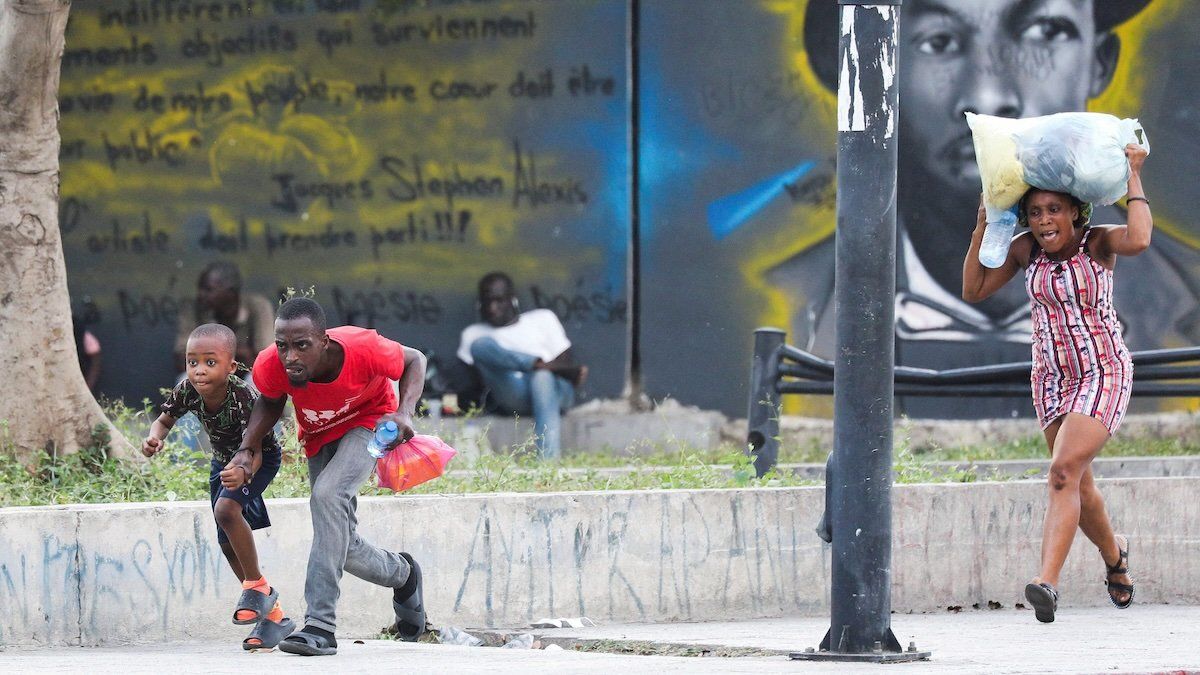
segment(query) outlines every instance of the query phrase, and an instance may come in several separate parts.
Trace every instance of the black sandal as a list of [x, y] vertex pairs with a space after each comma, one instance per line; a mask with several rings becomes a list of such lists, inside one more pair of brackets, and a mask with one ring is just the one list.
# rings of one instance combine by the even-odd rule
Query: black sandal
[[337, 643], [335, 639], [308, 632], [302, 629], [286, 637], [278, 643], [278, 649], [282, 652], [304, 656], [312, 656], [335, 655], [337, 651]]
[[291, 618], [283, 618], [279, 623], [266, 619], [258, 622], [248, 636], [242, 642], [243, 649], [247, 651], [269, 651], [275, 648], [283, 638], [295, 632], [295, 624]]
[[[271, 587], [268, 594], [264, 594], [255, 589], [244, 589], [239, 599], [233, 614], [232, 623], [236, 625], [245, 625], [256, 624], [265, 619], [268, 613], [275, 604], [279, 596], [278, 592], [275, 588]], [[251, 611], [255, 613], [253, 617], [239, 620], [238, 614], [243, 611]]]
[[[1106, 562], [1107, 575], [1106, 582], [1108, 594], [1111, 602], [1119, 609], [1125, 609], [1131, 606], [1134, 594], [1134, 587], [1130, 584], [1126, 584], [1110, 580], [1113, 575], [1119, 575], [1128, 574], [1128, 554], [1129, 540], [1125, 535], [1125, 549], [1118, 544], [1119, 557], [1117, 562], [1109, 567]], [[1123, 602], [1119, 602], [1117, 598], [1120, 593], [1128, 593], [1128, 597]]]
[[1029, 583], [1025, 588], [1025, 596], [1029, 603], [1033, 606], [1037, 620], [1044, 623], [1052, 623], [1055, 619], [1055, 613], [1057, 608], [1058, 594], [1054, 587], [1046, 583]]
[[399, 553], [410, 564], [410, 579], [405, 583], [406, 590], [412, 591], [402, 597], [400, 588], [394, 590], [393, 607], [396, 617], [396, 622], [392, 627], [392, 631], [403, 641], [415, 643], [426, 630], [426, 615], [423, 603], [423, 593], [421, 569], [408, 553]]

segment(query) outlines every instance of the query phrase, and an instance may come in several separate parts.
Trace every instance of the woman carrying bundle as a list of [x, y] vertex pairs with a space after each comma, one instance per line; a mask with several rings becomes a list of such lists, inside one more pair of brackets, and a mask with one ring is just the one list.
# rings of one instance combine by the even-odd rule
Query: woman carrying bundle
[[1053, 622], [1057, 605], [1059, 576], [1078, 527], [1097, 546], [1106, 566], [1108, 593], [1113, 604], [1122, 609], [1133, 603], [1133, 585], [1128, 573], [1128, 537], [1115, 535], [1090, 465], [1122, 421], [1131, 393], [1133, 368], [1112, 301], [1114, 268], [1117, 256], [1136, 256], [1149, 246], [1154, 221], [1139, 177], [1148, 150], [1132, 144], [1124, 148], [1129, 165], [1127, 225], [1087, 226], [1092, 207], [1067, 194], [1031, 188], [1020, 201], [1019, 223], [1029, 229], [1013, 238], [1005, 263], [997, 269], [986, 268], [977, 260], [987, 217], [982, 201], [963, 270], [963, 300], [977, 303], [999, 290], [1023, 268], [1032, 312], [1032, 399], [1052, 457], [1048, 478], [1048, 504], [1043, 529], [1040, 572], [1024, 590], [1039, 622]]

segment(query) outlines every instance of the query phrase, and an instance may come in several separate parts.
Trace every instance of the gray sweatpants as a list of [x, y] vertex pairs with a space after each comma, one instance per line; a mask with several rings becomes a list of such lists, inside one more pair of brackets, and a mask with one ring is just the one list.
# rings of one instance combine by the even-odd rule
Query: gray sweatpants
[[364, 540], [356, 532], [357, 518], [356, 514], [358, 489], [371, 477], [376, 461], [367, 451], [366, 446], [373, 433], [365, 428], [354, 428], [338, 440], [323, 446], [319, 452], [308, 459], [310, 481], [312, 492], [310, 503], [313, 531], [305, 588], [306, 613], [305, 624], [334, 632], [336, 625], [336, 607], [340, 592], [340, 582], [343, 570], [372, 583], [391, 588], [401, 587], [408, 579], [410, 565], [397, 553], [383, 550]]

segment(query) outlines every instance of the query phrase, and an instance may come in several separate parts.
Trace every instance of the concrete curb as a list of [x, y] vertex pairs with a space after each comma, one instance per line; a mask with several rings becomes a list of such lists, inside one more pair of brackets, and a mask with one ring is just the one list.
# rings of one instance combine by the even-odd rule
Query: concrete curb
[[[918, 451], [925, 448], [998, 445], [1032, 438], [1040, 440], [1042, 436], [1035, 419], [944, 420], [899, 418], [895, 422], [895, 438], [897, 443], [904, 439], [910, 449]], [[1126, 416], [1119, 433], [1121, 439], [1171, 439], [1187, 445], [1200, 444], [1200, 415], [1193, 413], [1139, 413]], [[828, 419], [783, 416], [780, 421], [780, 440], [786, 445], [832, 449], [833, 421]], [[721, 440], [739, 445], [746, 443], [747, 427], [745, 418], [727, 422], [721, 429]]]
[[[1180, 477], [1200, 476], [1200, 455], [1194, 456], [1096, 458], [1092, 465], [1096, 478]], [[971, 462], [944, 461], [921, 463], [921, 467], [927, 468], [936, 476], [958, 471], [971, 471], [981, 480], [1046, 478], [1050, 460], [987, 460]], [[560, 468], [560, 472], [577, 476], [593, 475], [600, 478], [616, 478], [636, 472], [642, 473], [671, 472], [679, 467], [668, 465], [630, 465], [616, 467]], [[824, 481], [825, 463], [783, 463], [776, 467], [781, 472], [816, 481]], [[732, 478], [733, 470], [731, 465], [711, 465], [715, 469]], [[474, 474], [472, 469], [451, 470], [448, 475], [464, 477]], [[513, 473], [534, 473], [532, 469], [511, 469]]]
[[[358, 527], [363, 536], [386, 547], [411, 551], [425, 569], [428, 614], [435, 625], [515, 627], [541, 617], [588, 616], [597, 621], [694, 621], [827, 613], [828, 548], [811, 533], [823, 504], [822, 488], [768, 488], [764, 489], [432, 496], [360, 498]], [[98, 645], [208, 638], [237, 640], [247, 632], [228, 623], [239, 589], [216, 546], [207, 502], [17, 508], [0, 510], [0, 645]], [[994, 602], [1006, 607], [1020, 601], [1023, 584], [1036, 570], [1046, 485], [1035, 480], [998, 483], [903, 485], [894, 487], [893, 608], [899, 612], [925, 612]], [[1200, 503], [1196, 499], [1200, 478], [1103, 480], [1102, 489], [1118, 529], [1132, 534], [1131, 561], [1141, 603], [1200, 604]], [[310, 529], [305, 499], [269, 500], [274, 526], [258, 534], [261, 563], [290, 615], [299, 619]], [[389, 592], [346, 576], [339, 608], [339, 637], [372, 636], [392, 621]], [[1080, 539], [1063, 573], [1063, 607], [1105, 605], [1100, 557]]]

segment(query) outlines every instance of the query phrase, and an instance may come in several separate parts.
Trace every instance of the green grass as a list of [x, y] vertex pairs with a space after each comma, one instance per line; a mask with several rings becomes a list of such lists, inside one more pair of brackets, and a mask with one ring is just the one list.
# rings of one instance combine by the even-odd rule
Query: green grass
[[[639, 448], [636, 454], [614, 451], [569, 455], [559, 462], [541, 462], [533, 453], [531, 444], [507, 454], [487, 454], [473, 461], [455, 460], [448, 475], [409, 490], [406, 494], [445, 494], [613, 490], [686, 489], [803, 486], [817, 484], [784, 472], [756, 479], [750, 459], [735, 445], [705, 451], [680, 442], [667, 441]], [[209, 456], [186, 451], [175, 433], [168, 437], [165, 449], [147, 463], [106, 458], [107, 439], [97, 430], [90, 448], [70, 456], [35, 455], [31, 467], [18, 462], [12, 449], [0, 448], [0, 506], [17, 506], [80, 503], [203, 500], [208, 499]], [[995, 445], [912, 450], [900, 427], [894, 454], [896, 482], [967, 482], [1008, 479], [970, 469], [946, 472], [934, 470], [931, 462], [1045, 458], [1044, 440], [1037, 438]], [[284, 463], [267, 493], [270, 498], [308, 496], [307, 469], [292, 429], [283, 433]], [[1104, 455], [1155, 456], [1200, 454], [1200, 448], [1169, 440], [1116, 440], [1106, 447]], [[105, 404], [110, 418], [135, 447], [140, 447], [150, 408], [148, 401], [140, 410], [118, 402]], [[824, 462], [828, 450], [813, 443], [806, 447], [785, 445], [780, 451], [780, 464]], [[391, 495], [391, 491], [368, 487], [364, 494]], [[623, 471], [604, 471], [619, 466]], [[458, 439], [447, 438], [453, 446]]]
[[[920, 457], [928, 461], [975, 461], [1033, 459], [1045, 459], [1049, 455], [1044, 438], [1039, 437], [986, 446], [965, 446], [927, 449], [920, 452]], [[1152, 456], [1175, 456], [1200, 454], [1200, 446], [1186, 444], [1174, 439], [1126, 439], [1119, 436], [1107, 442], [1101, 454], [1106, 457], [1129, 456], [1145, 457]]]
[[[208, 457], [199, 453], [187, 453], [172, 442], [150, 462], [134, 462], [103, 458], [93, 449], [64, 457], [39, 456], [31, 471], [10, 455], [0, 456], [0, 506], [21, 506], [78, 503], [195, 500], [208, 499]], [[404, 494], [458, 494], [488, 492], [534, 492], [598, 490], [688, 489], [810, 485], [814, 483], [790, 476], [771, 475], [757, 480], [748, 458], [737, 453], [724, 458], [721, 466], [695, 461], [657, 471], [629, 471], [616, 476], [600, 476], [594, 468], [575, 472], [559, 464], [534, 461], [527, 453], [487, 455], [474, 462], [450, 467], [469, 471], [457, 471], [414, 488]], [[267, 493], [269, 498], [308, 496], [307, 469], [294, 448]], [[391, 495], [390, 490], [368, 487], [363, 494]]]

